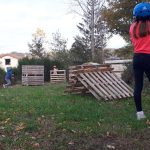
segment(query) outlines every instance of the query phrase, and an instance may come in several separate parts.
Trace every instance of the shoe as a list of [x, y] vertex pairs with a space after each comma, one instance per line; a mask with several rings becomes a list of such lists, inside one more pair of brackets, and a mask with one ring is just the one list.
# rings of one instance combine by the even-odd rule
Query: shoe
[[3, 88], [6, 88], [5, 84], [3, 84]]
[[145, 116], [143, 111], [138, 112], [136, 113], [137, 117], [137, 120], [140, 120], [146, 118], [146, 116]]

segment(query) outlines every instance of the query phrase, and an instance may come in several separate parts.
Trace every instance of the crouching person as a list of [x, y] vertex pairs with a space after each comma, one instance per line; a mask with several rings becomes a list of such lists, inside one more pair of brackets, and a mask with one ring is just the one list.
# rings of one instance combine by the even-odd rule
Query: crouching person
[[11, 67], [7, 67], [7, 71], [5, 77], [6, 84], [3, 84], [3, 87], [6, 88], [9, 86], [11, 86], [11, 82], [12, 74], [12, 68]]

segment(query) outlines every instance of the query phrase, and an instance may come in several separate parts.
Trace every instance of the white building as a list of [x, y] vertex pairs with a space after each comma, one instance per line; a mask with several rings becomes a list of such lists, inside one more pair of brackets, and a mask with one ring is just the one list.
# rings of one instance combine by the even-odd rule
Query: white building
[[114, 71], [120, 78], [121, 76], [121, 75], [126, 68], [126, 64], [133, 62], [132, 61], [132, 59], [126, 59], [122, 60], [119, 59], [115, 60], [107, 60], [106, 59], [105, 64], [110, 64], [113, 69], [113, 73]]
[[24, 56], [25, 58], [25, 54], [19, 53], [10, 53], [6, 54], [1, 54], [0, 57], [0, 67], [6, 71], [6, 68], [9, 67], [16, 68], [18, 66], [18, 62], [20, 58], [21, 60]]

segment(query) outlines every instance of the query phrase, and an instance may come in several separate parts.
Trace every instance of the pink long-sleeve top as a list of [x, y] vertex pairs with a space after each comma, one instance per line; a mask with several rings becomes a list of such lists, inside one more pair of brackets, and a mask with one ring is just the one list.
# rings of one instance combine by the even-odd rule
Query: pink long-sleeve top
[[[130, 38], [134, 47], [134, 53], [141, 53], [150, 54], [150, 35], [148, 35], [144, 37], [142, 37], [134, 38], [133, 34], [133, 30], [135, 23], [133, 23], [130, 27]], [[138, 34], [139, 28], [139, 23], [137, 27], [136, 35], [140, 35]], [[149, 29], [150, 27], [150, 20], [148, 23]]]

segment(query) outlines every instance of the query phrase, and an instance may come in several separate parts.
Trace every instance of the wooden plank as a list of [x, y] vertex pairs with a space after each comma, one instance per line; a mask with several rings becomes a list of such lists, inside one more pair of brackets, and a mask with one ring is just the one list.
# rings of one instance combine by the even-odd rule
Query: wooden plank
[[[118, 94], [116, 94], [120, 96], [120, 98], [126, 97], [126, 95], [125, 95], [123, 90], [122, 89], [116, 82], [116, 81], [111, 78], [111, 74], [109, 75], [105, 73], [107, 72], [104, 72], [100, 75], [104, 75], [102, 76], [106, 78], [104, 79], [108, 81], [106, 82], [110, 82], [111, 86]], [[128, 95], [127, 94], [127, 96], [128, 96]]]
[[[87, 81], [86, 82], [89, 86], [89, 87], [94, 89], [92, 90], [96, 92], [93, 92], [95, 93], [106, 100], [108, 100], [107, 96], [100, 92], [97, 88], [98, 87], [94, 87], [96, 86], [91, 82], [90, 82], [88, 78], [81, 73], [82, 74], [78, 74], [85, 80], [83, 81]], [[94, 93], [92, 93], [92, 94], [93, 94]]]
[[80, 69], [73, 72], [75, 74], [86, 73], [93, 72], [102, 71], [100, 72], [107, 71], [112, 71], [114, 69], [110, 68], [97, 68], [99, 69], [95, 68], [89, 69], [90, 68], [86, 69]]
[[[122, 85], [124, 85], [123, 88], [124, 90], [130, 94], [130, 96], [133, 96], [133, 90], [122, 80], [118, 77], [117, 79], [117, 75], [116, 75], [113, 73], [111, 73], [113, 79], [120, 85], [124, 84]], [[110, 74], [110, 72], [106, 72], [109, 74]]]
[[107, 96], [108, 97], [110, 98], [108, 99], [113, 99], [117, 97], [109, 90], [109, 88], [105, 85], [107, 84], [103, 83], [103, 81], [99, 79], [98, 75], [95, 71], [95, 73], [89, 73], [92, 77], [92, 78], [96, 80], [94, 81], [100, 85], [98, 86], [102, 86], [101, 87]]
[[86, 81], [83, 81], [85, 80], [81, 78], [83, 77], [78, 76], [78, 78], [83, 85], [96, 97], [96, 99], [100, 100], [102, 98], [90, 87], [89, 86]]
[[[106, 91], [104, 88], [105, 87], [101, 84], [102, 83], [97, 81], [99, 80], [95, 80], [95, 78], [91, 75], [88, 73], [84, 73], [88, 78], [91, 82], [92, 83], [96, 86], [99, 91], [100, 92], [104, 94], [106, 98], [107, 96], [108, 99], [112, 99], [115, 98], [115, 95], [111, 95], [107, 92]], [[91, 74], [93, 74], [92, 72]]]
[[116, 78], [116, 79], [115, 81], [113, 77], [112, 76], [112, 72], [111, 74], [107, 74], [106, 72], [104, 73], [107, 78], [109, 78], [109, 80], [113, 82], [113, 83], [120, 92], [123, 97], [123, 98], [128, 97], [130, 97], [130, 94], [123, 89], [124, 84], [123, 86], [123, 84], [118, 84], [117, 80], [119, 77]]
[[96, 72], [95, 74], [97, 77], [104, 85], [106, 87], [105, 90], [111, 94], [112, 96], [113, 94], [113, 98], [114, 96], [116, 100], [118, 97], [118, 99], [122, 97], [117, 93], [116, 89], [115, 91], [113, 87], [110, 86], [113, 85], [109, 82], [107, 80], [103, 75], [101, 72]]

